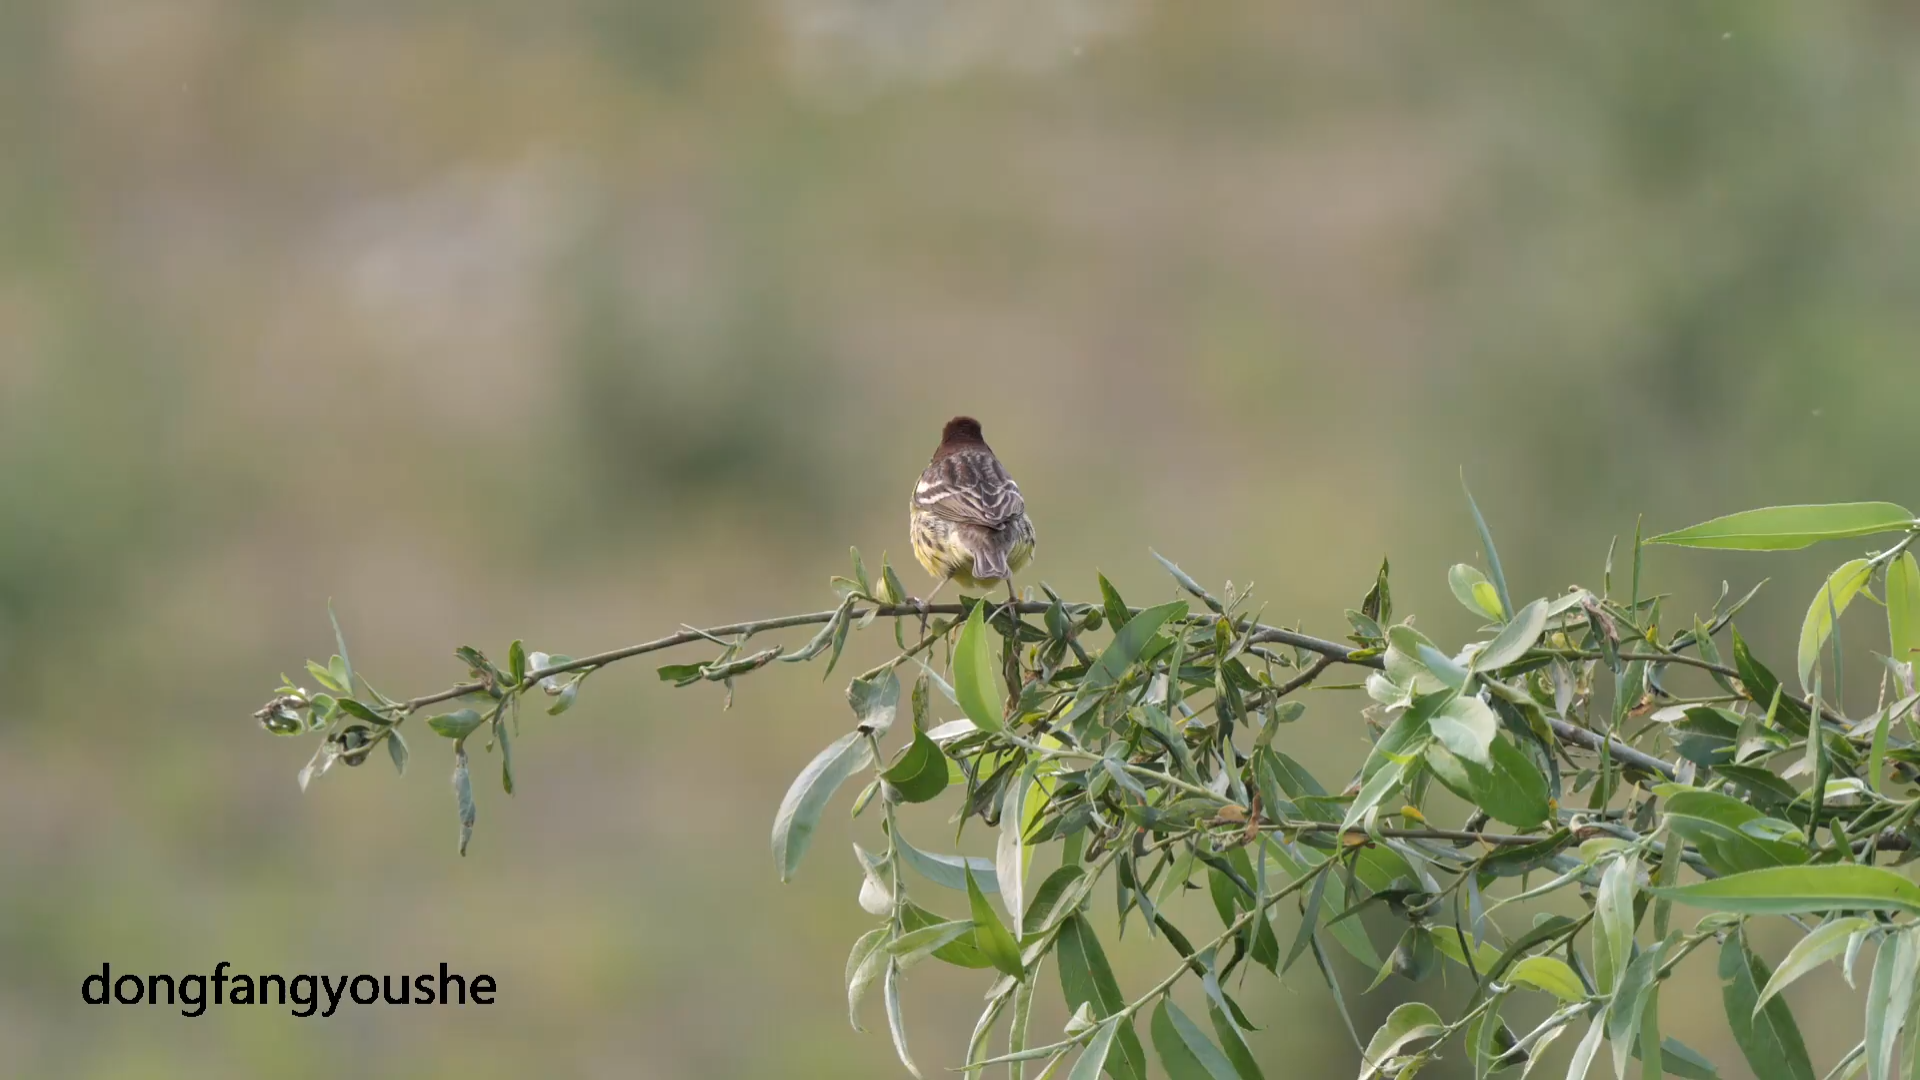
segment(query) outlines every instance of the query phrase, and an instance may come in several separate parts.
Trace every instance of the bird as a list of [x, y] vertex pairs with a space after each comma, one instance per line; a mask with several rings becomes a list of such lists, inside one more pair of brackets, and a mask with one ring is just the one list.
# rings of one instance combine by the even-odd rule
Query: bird
[[964, 588], [989, 588], [992, 582], [1006, 581], [1010, 600], [1015, 599], [1011, 576], [1027, 564], [1034, 553], [1036, 534], [1020, 489], [984, 439], [980, 422], [970, 416], [956, 416], [945, 424], [940, 443], [916, 484], [910, 506], [910, 538], [917, 560], [939, 583], [922, 603], [923, 612], [947, 581], [956, 581]]

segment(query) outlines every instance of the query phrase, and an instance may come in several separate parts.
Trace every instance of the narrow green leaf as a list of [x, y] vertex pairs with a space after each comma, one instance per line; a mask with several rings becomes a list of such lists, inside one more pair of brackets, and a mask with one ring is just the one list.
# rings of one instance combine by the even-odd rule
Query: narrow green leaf
[[1904, 530], [1913, 525], [1913, 513], [1899, 506], [1884, 502], [1774, 506], [1722, 516], [1684, 529], [1652, 537], [1648, 542], [1690, 547], [1766, 551], [1799, 549], [1820, 541]]
[[[1024, 839], [1028, 825], [1045, 803], [1045, 792], [1038, 789], [1033, 766], [1028, 767], [1008, 785], [1001, 804], [1000, 823], [996, 840], [995, 870], [1000, 895], [1008, 917], [1011, 931], [1016, 938], [1024, 934], [1025, 877], [1029, 848]], [[1037, 801], [1038, 805], [1029, 813], [1030, 804]], [[1038, 800], [1030, 799], [1034, 793], [1042, 797]]]
[[1117, 1020], [1108, 1020], [1101, 1023], [1067, 1076], [1067, 1080], [1097, 1080], [1104, 1068], [1111, 1074], [1120, 1075], [1109, 1061], [1111, 1049], [1121, 1022]]
[[1026, 910], [1022, 923], [1024, 934], [1040, 933], [1051, 928], [1056, 915], [1063, 916], [1078, 902], [1072, 898], [1077, 894], [1083, 896], [1079, 888], [1087, 873], [1081, 866], [1066, 865], [1057, 868], [1040, 884]]
[[349, 695], [353, 693], [354, 674], [346, 642], [330, 598], [328, 602], [329, 619], [336, 638], [337, 655], [340, 662], [339, 677], [345, 693]]
[[1886, 586], [1890, 639], [1890, 656], [1897, 662], [1920, 665], [1920, 566], [1912, 552], [1905, 552], [1890, 563], [1886, 575]]
[[1239, 1074], [1224, 1053], [1167, 997], [1163, 997], [1156, 1008], [1150, 1026], [1152, 1040], [1163, 1066], [1172, 1080], [1239, 1080]]
[[889, 1026], [897, 1056], [909, 1073], [918, 1079], [921, 1075], [909, 1052], [900, 1002], [899, 987], [899, 964], [887, 963], [884, 982], [884, 996]]
[[975, 603], [962, 630], [953, 658], [952, 672], [955, 692], [962, 710], [981, 730], [998, 731], [1004, 728], [1003, 702], [996, 674], [994, 650], [989, 641], [984, 616], [987, 603], [981, 601]]
[[1360, 826], [1370, 811], [1375, 809], [1398, 788], [1405, 774], [1406, 766], [1402, 761], [1391, 760], [1378, 770], [1363, 786], [1354, 799], [1343, 822], [1343, 829], [1350, 829]]
[[[1680, 1077], [1684, 1080], [1719, 1080], [1720, 1075], [1715, 1065], [1700, 1053], [1679, 1040], [1669, 1037], [1663, 1037], [1658, 1040], [1660, 1068], [1666, 1075]], [[1645, 1061], [1652, 1060], [1642, 1056], [1641, 1048], [1636, 1048], [1635, 1056]]]
[[1002, 973], [1018, 979], [1024, 975], [1020, 947], [985, 897], [970, 871], [966, 878], [976, 944]]
[[1410, 1043], [1439, 1036], [1447, 1029], [1444, 1022], [1431, 1006], [1421, 1002], [1407, 1002], [1395, 1008], [1371, 1038], [1363, 1054], [1363, 1066], [1358, 1078], [1364, 1080], [1383, 1075], [1386, 1064]]
[[1805, 863], [1809, 856], [1804, 842], [1794, 841], [1792, 824], [1766, 817], [1749, 805], [1722, 793], [1694, 789], [1662, 787], [1668, 796], [1665, 819], [1674, 833], [1699, 848], [1702, 857], [1714, 870], [1728, 874]]
[[1461, 475], [1462, 488], [1468, 502], [1488, 563], [1489, 575], [1496, 592], [1502, 613], [1515, 611], [1513, 606], [1501, 563], [1489, 529], [1466, 483], [1463, 469]]
[[896, 853], [904, 863], [935, 884], [958, 891], [966, 891], [966, 878], [971, 873], [984, 893], [998, 893], [999, 887], [993, 861], [981, 857], [950, 855], [927, 852], [915, 847], [902, 836], [895, 835], [894, 842]]
[[1805, 616], [1800, 633], [1797, 656], [1799, 676], [1803, 691], [1811, 691], [1814, 670], [1818, 664], [1820, 655], [1833, 631], [1835, 621], [1869, 580], [1873, 570], [1873, 563], [1866, 559], [1854, 559], [1841, 564], [1816, 593]]
[[388, 732], [386, 740], [389, 750], [389, 754], [398, 774], [404, 776], [409, 757], [408, 747], [397, 728]]
[[1755, 1007], [1757, 1009], [1790, 984], [1814, 969], [1841, 956], [1854, 933], [1877, 925], [1874, 920], [1861, 917], [1850, 917], [1832, 920], [1818, 927], [1799, 941], [1783, 960], [1758, 996]]
[[472, 792], [467, 755], [463, 745], [456, 744], [454, 770], [452, 776], [452, 784], [456, 797], [456, 805], [460, 823], [459, 842], [458, 848], [460, 855], [464, 856], [470, 841], [477, 814]]
[[1891, 1076], [1895, 1046], [1903, 1023], [1907, 1021], [1916, 978], [1920, 973], [1920, 940], [1911, 928], [1895, 933], [1883, 941], [1877, 955], [1867, 1003], [1865, 1042], [1869, 1080], [1887, 1080]]
[[1495, 671], [1518, 660], [1537, 643], [1546, 626], [1549, 606], [1544, 599], [1536, 599], [1520, 609], [1493, 640], [1473, 656], [1470, 667], [1477, 671]]
[[1839, 910], [1884, 910], [1920, 914], [1920, 886], [1890, 869], [1853, 864], [1823, 864], [1759, 869], [1677, 887], [1650, 889], [1655, 893], [1693, 906], [1733, 913], [1753, 915], [1818, 913]]
[[971, 920], [949, 920], [934, 923], [911, 930], [888, 942], [885, 949], [904, 970], [918, 961], [952, 943], [972, 934], [977, 927]]
[[1815, 1075], [1797, 1025], [1783, 998], [1776, 997], [1756, 1010], [1760, 988], [1771, 979], [1765, 962], [1748, 948], [1743, 932], [1729, 934], [1721, 949], [1719, 967], [1725, 1011], [1737, 1045], [1759, 1080], [1815, 1080]]
[[1189, 610], [1185, 601], [1176, 601], [1144, 610], [1135, 615], [1119, 630], [1088, 671], [1082, 682], [1082, 693], [1096, 692], [1118, 684], [1132, 666], [1140, 657], [1158, 630], [1167, 622], [1184, 618]]
[[510, 724], [505, 717], [496, 719], [494, 726], [501, 752], [502, 782], [504, 792], [509, 795], [514, 794], [515, 782], [513, 769], [512, 746]]
[[1586, 1034], [1578, 1045], [1571, 1060], [1566, 1080], [1583, 1080], [1589, 1073], [1592, 1061], [1596, 1055], [1605, 1032], [1604, 1014], [1596, 1013], [1593, 1018]]
[[[1056, 950], [1063, 992], [1069, 1011], [1075, 1010], [1087, 1003], [1096, 1017], [1107, 1018], [1124, 1008], [1126, 1004], [1096, 934], [1082, 916], [1072, 915], [1062, 923], [1057, 939]], [[1119, 1024], [1117, 1037], [1122, 1051], [1118, 1057], [1110, 1059], [1102, 1052], [1108, 1072], [1117, 1080], [1146, 1080], [1145, 1051], [1130, 1024]]]
[[522, 640], [517, 639], [512, 642], [509, 652], [509, 673], [512, 685], [517, 686], [524, 681], [527, 671], [527, 654]]
[[1626, 856], [1613, 860], [1602, 875], [1595, 906], [1596, 937], [1594, 943], [1596, 981], [1603, 996], [1613, 994], [1625, 973], [1633, 946], [1634, 924], [1633, 899], [1636, 889], [1639, 864], [1637, 858]]
[[888, 953], [883, 947], [890, 931], [889, 927], [884, 926], [870, 931], [858, 938], [850, 953], [846, 968], [846, 980], [848, 991], [849, 1019], [854, 1031], [864, 1031], [859, 1022], [859, 1006], [867, 990], [885, 962]]
[[776, 816], [772, 832], [773, 855], [782, 881], [790, 880], [810, 844], [824, 808], [834, 793], [846, 779], [872, 762], [870, 744], [866, 737], [856, 731], [847, 733], [819, 753], [796, 777], [783, 799]]
[[1102, 574], [1097, 574], [1098, 581], [1102, 597], [1105, 614], [1111, 630], [1116, 633], [1130, 620], [1131, 616], [1127, 606], [1115, 588]]
[[1626, 966], [1607, 1012], [1607, 1034], [1612, 1047], [1616, 1077], [1624, 1078], [1627, 1061], [1636, 1048], [1644, 1011], [1656, 981], [1655, 976], [1664, 955], [1664, 942], [1637, 954]]
[[1218, 995], [1217, 982], [1209, 985], [1208, 1014], [1216, 1035], [1235, 1071], [1239, 1080], [1266, 1080], [1237, 1022], [1223, 1005], [1224, 995]]

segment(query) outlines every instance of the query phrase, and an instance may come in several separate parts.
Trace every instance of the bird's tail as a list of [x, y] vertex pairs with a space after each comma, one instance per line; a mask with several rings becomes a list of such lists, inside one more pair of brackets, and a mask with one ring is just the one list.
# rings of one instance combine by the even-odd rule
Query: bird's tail
[[973, 577], [980, 580], [1004, 580], [1009, 578], [1011, 573], [1008, 563], [1011, 535], [1003, 535], [1004, 530], [992, 532], [981, 530], [969, 539], [973, 541], [969, 546], [974, 560]]

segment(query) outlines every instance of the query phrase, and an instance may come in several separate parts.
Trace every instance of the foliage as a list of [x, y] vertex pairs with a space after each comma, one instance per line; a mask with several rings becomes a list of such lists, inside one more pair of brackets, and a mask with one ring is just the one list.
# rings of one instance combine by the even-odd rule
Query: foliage
[[[1719, 596], [1705, 617], [1671, 619], [1669, 597], [1641, 594], [1642, 543], [1635, 537], [1628, 589], [1617, 592], [1611, 554], [1599, 586], [1518, 603], [1476, 506], [1487, 571], [1460, 564], [1447, 575], [1453, 594], [1483, 627], [1476, 640], [1445, 650], [1395, 612], [1385, 562], [1338, 643], [1264, 623], [1230, 584], [1219, 597], [1162, 558], [1187, 600], [1135, 608], [1102, 576], [1099, 602], [971, 600], [930, 607], [911, 601], [890, 566], [871, 578], [858, 553], [830, 611], [696, 630], [578, 660], [510, 646], [502, 664], [471, 648], [456, 650], [472, 681], [407, 702], [385, 697], [354, 669], [347, 650], [307, 666], [317, 691], [285, 681], [259, 718], [271, 732], [323, 736], [300, 781], [364, 761], [383, 741], [404, 773], [403, 722], [429, 705], [454, 704], [425, 723], [452, 743], [461, 853], [475, 824], [467, 744], [479, 736], [500, 750], [503, 789], [513, 792], [511, 740], [524, 699], [538, 691], [564, 712], [592, 672], [624, 658], [704, 641], [721, 649], [713, 659], [658, 668], [675, 685], [732, 681], [777, 661], [838, 663], [850, 631], [890, 618], [900, 652], [847, 686], [855, 723], [800, 771], [780, 805], [771, 836], [777, 873], [790, 878], [843, 786], [864, 776], [851, 813], [875, 821], [873, 849], [856, 844], [861, 906], [879, 922], [855, 943], [845, 971], [851, 1022], [877, 987], [901, 1064], [917, 1075], [900, 1015], [901, 975], [927, 959], [983, 972], [990, 985], [964, 1066], [1127, 1080], [1147, 1076], [1150, 1050], [1171, 1077], [1252, 1080], [1264, 1074], [1243, 1036], [1254, 1024], [1229, 989], [1258, 968], [1278, 977], [1309, 955], [1345, 1013], [1330, 948], [1414, 982], [1457, 968], [1475, 991], [1451, 1020], [1423, 1001], [1400, 1005], [1358, 1050], [1361, 1078], [1414, 1075], [1452, 1042], [1481, 1075], [1532, 1068], [1552, 1040], [1579, 1030], [1569, 1078], [1585, 1076], [1604, 1047], [1617, 1077], [1637, 1058], [1649, 1075], [1716, 1076], [1715, 1066], [1658, 1031], [1660, 985], [1693, 951], [1715, 943], [1729, 1025], [1750, 1068], [1765, 1079], [1817, 1075], [1781, 989], [1819, 965], [1843, 961], [1849, 980], [1866, 943], [1875, 944], [1862, 1039], [1836, 1071], [1920, 1077], [1920, 887], [1896, 870], [1920, 836], [1920, 737], [1912, 668], [1920, 643], [1920, 571], [1909, 551], [1920, 525], [1900, 506], [1869, 503], [1756, 509], [1651, 538], [1650, 544], [1765, 551], [1886, 533], [1893, 544], [1844, 563], [1814, 591], [1800, 635], [1797, 694], [1756, 657], [1732, 621], [1752, 596]], [[1346, 781], [1327, 786], [1285, 751], [1304, 693], [1337, 664], [1364, 669], [1371, 751]], [[1875, 710], [1857, 718], [1842, 712], [1841, 616], [1863, 595], [1886, 608], [1889, 640]], [[1110, 881], [1120, 931], [1133, 919], [1175, 953], [1166, 977], [1129, 995], [1109, 967], [1092, 899]], [[990, 830], [994, 858], [946, 853], [904, 836], [897, 807], [950, 798], [958, 827]], [[1806, 934], [1775, 968], [1752, 949], [1748, 920], [1787, 918]], [[1072, 1019], [1056, 1037], [1030, 1032], [1032, 1005], [1050, 965]], [[1498, 910], [1565, 891], [1585, 901], [1579, 917], [1542, 914], [1521, 928]], [[1175, 924], [1173, 897], [1204, 888], [1221, 922], [1211, 933]], [[1407, 926], [1386, 960], [1356, 912], [1382, 910]], [[1517, 1033], [1502, 1018], [1525, 996], [1552, 1008], [1544, 1022]], [[804, 646], [747, 649], [758, 633], [818, 625]], [[1171, 997], [1187, 979], [1196, 984], [1205, 1023]], [[1675, 903], [1705, 912], [1691, 927], [1674, 920]]]

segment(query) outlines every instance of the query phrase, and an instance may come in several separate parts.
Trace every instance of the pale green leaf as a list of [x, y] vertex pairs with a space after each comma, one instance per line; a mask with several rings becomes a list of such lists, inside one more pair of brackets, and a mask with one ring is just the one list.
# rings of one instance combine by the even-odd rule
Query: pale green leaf
[[1648, 542], [1691, 547], [1748, 550], [1786, 550], [1802, 548], [1824, 540], [1864, 536], [1907, 529], [1914, 524], [1913, 514], [1904, 508], [1884, 501], [1835, 504], [1775, 506], [1732, 514], [1651, 538]]

